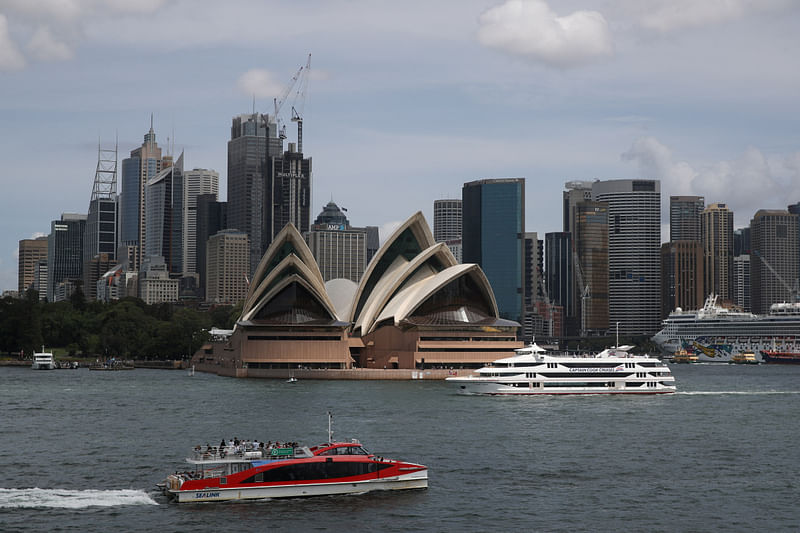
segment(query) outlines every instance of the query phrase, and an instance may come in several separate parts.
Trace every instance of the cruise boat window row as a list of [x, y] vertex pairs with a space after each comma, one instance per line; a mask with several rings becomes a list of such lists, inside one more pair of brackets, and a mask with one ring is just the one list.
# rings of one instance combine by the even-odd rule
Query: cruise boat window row
[[303, 463], [283, 466], [263, 471], [245, 479], [242, 483], [301, 481], [332, 479], [365, 475], [388, 468], [392, 465], [372, 462], [365, 462], [345, 461], [339, 462], [325, 461], [323, 462]]

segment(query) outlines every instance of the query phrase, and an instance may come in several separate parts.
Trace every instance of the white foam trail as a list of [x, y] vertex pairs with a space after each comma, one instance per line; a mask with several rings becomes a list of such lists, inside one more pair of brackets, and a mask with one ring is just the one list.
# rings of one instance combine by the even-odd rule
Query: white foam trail
[[126, 489], [118, 490], [81, 490], [32, 488], [28, 489], [6, 489], [0, 488], [0, 508], [55, 508], [78, 509], [90, 507], [112, 507], [126, 505], [159, 505], [146, 492], [139, 490]]
[[685, 395], [791, 395], [800, 394], [800, 391], [677, 391], [676, 394]]

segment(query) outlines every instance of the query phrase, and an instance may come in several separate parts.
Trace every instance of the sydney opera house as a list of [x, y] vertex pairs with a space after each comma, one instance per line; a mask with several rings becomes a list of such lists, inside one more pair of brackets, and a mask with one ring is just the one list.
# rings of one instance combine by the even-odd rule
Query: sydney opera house
[[477, 264], [459, 264], [445, 243], [436, 243], [422, 214], [417, 212], [396, 230], [372, 259], [358, 285], [348, 280], [338, 279], [325, 283], [313, 255], [301, 235], [293, 225], [287, 225], [275, 238], [263, 257], [253, 277], [240, 317], [233, 330], [217, 335], [194, 355], [192, 362], [199, 370], [243, 377], [276, 377], [289, 371], [369, 369], [439, 369], [476, 367], [505, 356], [523, 344], [515, 337], [520, 324], [500, 318], [491, 285]]

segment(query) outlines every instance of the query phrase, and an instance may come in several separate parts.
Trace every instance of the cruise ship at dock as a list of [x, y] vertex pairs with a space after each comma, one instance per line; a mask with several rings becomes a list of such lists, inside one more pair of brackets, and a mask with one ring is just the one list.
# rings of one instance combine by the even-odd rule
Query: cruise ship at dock
[[652, 339], [668, 357], [682, 350], [697, 356], [698, 362], [733, 362], [735, 356], [750, 353], [754, 354], [758, 362], [765, 362], [763, 351], [800, 352], [800, 303], [778, 303], [772, 305], [769, 314], [759, 315], [726, 308], [717, 304], [717, 295], [709, 295], [702, 309], [690, 311], [684, 311], [678, 308], [663, 321], [663, 327]]

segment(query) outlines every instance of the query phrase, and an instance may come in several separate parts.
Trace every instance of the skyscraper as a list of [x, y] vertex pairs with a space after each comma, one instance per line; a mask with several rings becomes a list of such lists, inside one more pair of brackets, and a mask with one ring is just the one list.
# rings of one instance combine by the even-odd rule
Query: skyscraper
[[565, 183], [565, 191], [562, 192], [563, 200], [563, 206], [562, 210], [563, 218], [563, 223], [562, 232], [569, 232], [574, 235], [574, 208], [577, 203], [592, 199], [592, 182], [588, 181], [577, 181], [570, 181]]
[[[573, 267], [572, 237], [570, 232], [552, 232], [545, 234], [545, 285], [550, 302], [561, 307], [562, 311], [562, 325], [567, 316], [574, 317], [575, 313], [574, 304], [575, 300], [574, 296]], [[560, 336], [565, 332], [554, 329], [553, 335]]]
[[757, 314], [768, 314], [771, 304], [794, 301], [794, 292], [799, 275], [798, 255], [798, 231], [798, 215], [779, 210], [758, 210], [750, 223], [752, 252], [750, 256], [751, 303], [752, 311]]
[[462, 190], [462, 229], [463, 259], [465, 263], [477, 263], [485, 273], [495, 294], [500, 316], [521, 323], [524, 299], [524, 248], [525, 178], [504, 178], [500, 179], [486, 179], [465, 183]]
[[279, 155], [269, 157], [267, 179], [264, 190], [263, 206], [264, 218], [261, 237], [261, 252], [265, 253], [273, 239], [287, 224], [291, 223], [302, 233], [308, 232], [310, 228], [310, 211], [312, 158], [304, 158], [303, 153], [297, 151], [295, 143], [289, 143], [288, 150]]
[[183, 270], [182, 260], [184, 256], [183, 251], [183, 201], [184, 197], [183, 162], [183, 153], [176, 162], [166, 167], [155, 176], [149, 179], [146, 186], [146, 236], [145, 243], [146, 257], [163, 257], [167, 268], [167, 272], [171, 274], [181, 274]]
[[703, 293], [703, 250], [700, 242], [693, 240], [678, 240], [662, 244], [661, 249], [661, 315], [663, 319], [671, 312], [679, 307], [685, 310], [691, 310], [698, 309], [702, 306], [705, 295]]
[[183, 173], [183, 214], [182, 229], [183, 257], [182, 262], [184, 274], [198, 273], [197, 264], [197, 199], [199, 195], [211, 194], [217, 200], [219, 189], [219, 174], [213, 170], [195, 168]]
[[459, 263], [462, 261], [462, 199], [441, 199], [434, 201], [434, 219], [433, 230], [435, 242], [445, 242], [453, 253]]
[[704, 208], [704, 197], [700, 196], [670, 196], [670, 241], [686, 240], [687, 241], [696, 241], [700, 242], [702, 233], [701, 226], [701, 214]]
[[276, 123], [266, 114], [253, 113], [240, 115], [232, 119], [231, 138], [228, 144], [227, 179], [228, 227], [237, 229], [247, 234], [249, 238], [250, 254], [250, 275], [254, 272], [262, 256], [262, 231], [264, 224], [264, 204], [265, 184], [268, 172], [268, 157], [280, 155], [283, 150], [283, 141], [278, 135]]
[[367, 262], [367, 232], [365, 228], [353, 228], [342, 211], [332, 200], [323, 209], [312, 225], [310, 230], [305, 237], [311, 251], [318, 264], [321, 273], [325, 281], [340, 278], [349, 279], [355, 283], [359, 282], [365, 270]]
[[236, 304], [246, 298], [248, 289], [249, 251], [250, 249], [247, 236], [244, 232], [233, 230], [223, 230], [209, 238], [207, 248], [207, 276], [206, 298], [208, 302], [231, 304]]
[[120, 196], [120, 245], [132, 247], [130, 270], [139, 270], [145, 255], [146, 225], [145, 207], [146, 203], [146, 183], [165, 168], [171, 165], [171, 157], [162, 158], [162, 150], [157, 144], [151, 118], [150, 131], [145, 135], [142, 146], [131, 151], [130, 157], [122, 161], [122, 192]]
[[705, 208], [701, 214], [702, 224], [702, 239], [704, 254], [704, 287], [705, 295], [712, 293], [719, 295], [723, 300], [730, 300], [732, 296], [733, 242], [733, 212], [723, 203], [714, 203]]
[[578, 315], [580, 319], [581, 335], [594, 334], [605, 334], [609, 327], [609, 281], [608, 258], [609, 254], [608, 235], [608, 206], [607, 202], [581, 201], [574, 205], [574, 225], [573, 246], [576, 258], [574, 269], [578, 283], [577, 288]]
[[733, 284], [733, 301], [738, 307], [745, 311], [751, 311], [751, 290], [750, 267], [750, 255], [736, 255], [734, 259]]
[[68, 282], [73, 287], [82, 280], [83, 258], [83, 243], [87, 215], [62, 213], [61, 220], [51, 221], [51, 232], [48, 238], [48, 276], [47, 297], [50, 302], [55, 301], [58, 284]]
[[[114, 149], [103, 149], [98, 145], [98, 159], [85, 229], [83, 252], [83, 290], [87, 300], [92, 301], [96, 299], [96, 282], [106, 271], [98, 272], [97, 266], [115, 262], [118, 240], [118, 206], [119, 199], [117, 195], [117, 148], [115, 144]], [[96, 267], [92, 268], [93, 260]], [[98, 257], [103, 254], [103, 258]]]
[[594, 181], [592, 191], [594, 200], [608, 202], [609, 236], [609, 324], [613, 329], [619, 321], [619, 332], [628, 335], [651, 335], [658, 330], [660, 322], [660, 182], [656, 180], [623, 180]]
[[210, 237], [223, 229], [227, 228], [227, 202], [217, 202], [217, 194], [202, 194], [197, 197], [197, 209], [196, 218], [197, 222], [196, 237], [196, 268], [199, 275], [199, 288], [201, 297], [205, 298], [205, 292], [207, 273], [206, 260], [207, 242]]
[[24, 296], [25, 291], [33, 287], [36, 276], [36, 271], [38, 263], [41, 259], [47, 259], [48, 249], [48, 240], [46, 236], [42, 236], [34, 239], [24, 239], [19, 241], [18, 260], [18, 292], [20, 296]]

